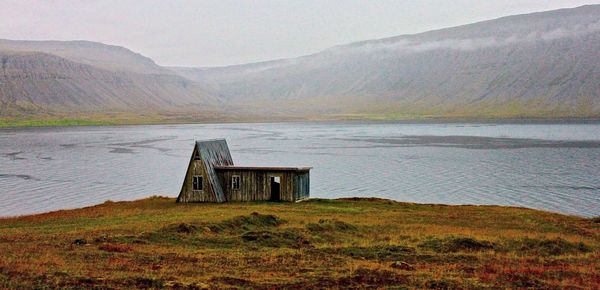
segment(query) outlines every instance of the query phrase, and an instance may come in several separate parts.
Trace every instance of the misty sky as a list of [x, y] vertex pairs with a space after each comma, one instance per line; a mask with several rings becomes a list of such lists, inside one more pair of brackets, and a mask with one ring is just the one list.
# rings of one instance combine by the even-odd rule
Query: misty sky
[[430, 0], [353, 1], [349, 0], [329, 1], [325, 0], [279, 1], [229, 1], [225, 0], [205, 1], [182, 1], [166, 0], [162, 1], [120, 0], [92, 1], [60, 1], [0, 0], [0, 38], [36, 40], [69, 40], [82, 39], [124, 46], [151, 58], [161, 65], [194, 66], [216, 66], [251, 62], [298, 56], [313, 53], [332, 46], [356, 41], [387, 37], [470, 23], [510, 15], [591, 4], [600, 4], [600, 1], [567, 0], [454, 0], [450, 1]]

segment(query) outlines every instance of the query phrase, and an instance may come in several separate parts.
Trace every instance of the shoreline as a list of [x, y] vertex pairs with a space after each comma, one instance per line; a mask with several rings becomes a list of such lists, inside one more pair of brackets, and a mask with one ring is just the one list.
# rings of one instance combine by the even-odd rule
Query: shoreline
[[[210, 203], [212, 202], [188, 203], [192, 204], [215, 205], [216, 206], [228, 204], [242, 206], [250, 204], [298, 204], [307, 202], [334, 201], [363, 202], [382, 202], [403, 205], [421, 206], [442, 207], [453, 207], [458, 208], [462, 207], [495, 208], [499, 208], [519, 210], [528, 210], [548, 214], [554, 214], [566, 217], [585, 219], [599, 219], [600, 215], [596, 216], [587, 216], [540, 209], [522, 206], [483, 204], [455, 204], [433, 203], [425, 203], [407, 202], [384, 198], [374, 197], [340, 197], [338, 198], [310, 198], [294, 202], [281, 202], [259, 201], [237, 202]], [[37, 212], [7, 216], [0, 215], [0, 221], [40, 216], [57, 214], [57, 213], [89, 209], [107, 204], [124, 203], [134, 203], [152, 199], [159, 199], [172, 200], [174, 204], [177, 197], [171, 197], [158, 195], [132, 200], [107, 200], [101, 203], [94, 204], [81, 207], [76, 207], [64, 208], [41, 212]]]
[[363, 123], [384, 124], [388, 123], [409, 124], [458, 124], [462, 123], [469, 124], [514, 124], [518, 125], [525, 124], [600, 124], [600, 117], [595, 118], [579, 117], [561, 117], [557, 118], [545, 117], [522, 117], [517, 118], [509, 117], [505, 118], [453, 117], [431, 117], [409, 118], [392, 118], [388, 119], [382, 118], [333, 118], [280, 118], [270, 119], [266, 118], [262, 119], [230, 119], [208, 120], [176, 120], [160, 119], [138, 120], [140, 121], [128, 120], [84, 119], [74, 118], [56, 119], [6, 120], [0, 119], [0, 129], [38, 128], [77, 127], [96, 127], [162, 125], [192, 125], [225, 124], [250, 124], [273, 123]]

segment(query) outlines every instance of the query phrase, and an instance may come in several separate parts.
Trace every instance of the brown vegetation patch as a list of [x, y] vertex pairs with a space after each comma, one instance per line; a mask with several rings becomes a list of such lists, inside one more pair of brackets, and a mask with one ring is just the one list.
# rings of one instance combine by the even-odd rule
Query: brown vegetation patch
[[211, 231], [216, 233], [225, 232], [235, 232], [246, 231], [258, 228], [263, 228], [276, 227], [284, 223], [285, 221], [273, 215], [265, 215], [254, 212], [252, 214], [245, 216], [238, 216], [231, 219], [209, 225], [208, 227]]
[[264, 231], [252, 231], [244, 233], [241, 237], [243, 241], [253, 243], [257, 245], [268, 247], [276, 247], [303, 248], [311, 246], [309, 240], [304, 237], [300, 234], [294, 231], [290, 230], [278, 232]]
[[95, 243], [110, 243], [114, 242], [114, 239], [111, 237], [107, 235], [103, 235], [99, 237], [98, 237], [95, 239], [94, 240]]
[[197, 227], [193, 225], [186, 223], [179, 223], [177, 224], [172, 224], [168, 226], [163, 228], [162, 231], [167, 232], [175, 233], [192, 234], [196, 232], [197, 231]]
[[431, 237], [417, 246], [421, 248], [431, 250], [440, 253], [450, 253], [462, 251], [467, 252], [473, 252], [494, 249], [495, 245], [488, 241], [483, 241], [468, 237], [450, 237], [443, 239], [435, 238]]
[[447, 279], [442, 279], [438, 280], [429, 280], [425, 282], [424, 288], [427, 289], [445, 289], [449, 290], [454, 289], [460, 289], [459, 285], [456, 281]]
[[383, 261], [388, 261], [403, 260], [407, 258], [415, 255], [415, 249], [410, 247], [402, 246], [374, 246], [372, 247], [352, 247], [334, 248], [330, 248], [320, 249], [321, 251], [334, 254], [343, 255], [355, 258]]
[[132, 251], [132, 247], [128, 245], [122, 244], [118, 244], [108, 243], [100, 246], [99, 245], [99, 250], [105, 251], [108, 252], [117, 252], [121, 253], [128, 252]]
[[409, 276], [396, 273], [392, 271], [385, 270], [371, 269], [361, 267], [352, 272], [351, 274], [337, 278], [329, 276], [322, 276], [314, 279], [286, 285], [279, 285], [273, 288], [292, 289], [383, 289], [391, 287], [398, 288], [406, 288], [401, 286], [410, 284]]
[[334, 219], [321, 219], [316, 223], [310, 223], [306, 225], [307, 230], [311, 232], [323, 232], [330, 233], [336, 231], [345, 231], [343, 232], [352, 231], [356, 231], [357, 227], [351, 224], [341, 221]]
[[226, 276], [217, 276], [219, 277], [214, 277], [210, 279], [210, 283], [223, 284], [229, 286], [240, 287], [243, 289], [263, 288], [265, 287], [257, 287], [256, 283], [254, 283], [251, 281], [245, 279]]
[[554, 256], [570, 254], [586, 253], [592, 251], [588, 246], [581, 242], [577, 243], [573, 243], [560, 238], [552, 239], [540, 239], [524, 238], [522, 239], [512, 240], [507, 243], [505, 250], [512, 251], [521, 254], [548, 256]]
[[559, 287], [553, 286], [531, 275], [520, 273], [506, 273], [508, 274], [503, 274], [498, 277], [496, 283], [499, 287], [501, 285], [505, 287], [508, 284], [511, 288], [522, 289], [560, 289]]

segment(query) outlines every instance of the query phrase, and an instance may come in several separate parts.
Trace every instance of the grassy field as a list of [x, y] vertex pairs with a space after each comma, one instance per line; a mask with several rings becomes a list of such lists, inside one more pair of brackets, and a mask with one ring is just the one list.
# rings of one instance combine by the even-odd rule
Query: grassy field
[[256, 289], [355, 288], [544, 288], [600, 289], [600, 219], [587, 219], [527, 209], [492, 206], [455, 206], [412, 204], [373, 199], [317, 200], [295, 203], [176, 204], [174, 199], [155, 197], [131, 202], [107, 202], [98, 206], [0, 220], [0, 288], [103, 288], [252, 288]]

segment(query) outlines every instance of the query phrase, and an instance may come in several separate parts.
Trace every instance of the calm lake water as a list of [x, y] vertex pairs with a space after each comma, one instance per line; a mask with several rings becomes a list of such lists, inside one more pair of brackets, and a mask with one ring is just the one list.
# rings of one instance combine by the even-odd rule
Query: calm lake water
[[0, 130], [0, 216], [18, 215], [91, 205], [110, 200], [132, 200], [154, 195], [177, 196], [179, 192], [195, 139], [227, 138], [236, 165], [272, 165], [311, 166], [311, 196], [329, 198], [357, 196], [372, 196], [410, 202], [460, 204], [487, 204], [521, 206], [584, 216], [600, 215], [600, 124], [416, 124], [394, 123], [277, 123], [273, 124], [227, 124], [49, 128]]

